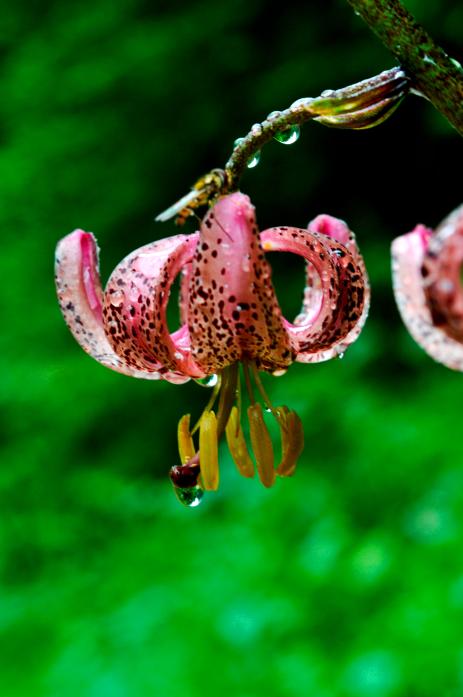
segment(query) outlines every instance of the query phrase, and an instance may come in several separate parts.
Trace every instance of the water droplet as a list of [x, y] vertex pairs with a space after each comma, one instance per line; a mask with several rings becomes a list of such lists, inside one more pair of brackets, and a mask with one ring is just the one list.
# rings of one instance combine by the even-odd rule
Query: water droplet
[[454, 58], [450, 57], [450, 61], [454, 64], [454, 66], [458, 68], [460, 71], [463, 70], [462, 66], [460, 62]]
[[291, 104], [290, 109], [295, 109], [301, 106], [305, 106], [306, 103], [310, 101], [310, 98], [300, 98]]
[[262, 125], [259, 123], [255, 123], [251, 128], [251, 132], [255, 135], [260, 135], [262, 131]]
[[246, 255], [243, 259], [241, 265], [242, 271], [246, 273], [250, 271], [250, 260], [249, 255]]
[[261, 154], [259, 150], [248, 160], [247, 164], [247, 168], [252, 168], [256, 167], [260, 160], [260, 158]]
[[438, 281], [437, 286], [439, 290], [440, 291], [444, 293], [451, 293], [454, 291], [455, 287], [452, 281], [448, 279], [445, 278]]
[[298, 125], [294, 125], [287, 128], [283, 130], [278, 132], [274, 135], [274, 139], [283, 144], [289, 145], [292, 144], [298, 140], [300, 136], [300, 128]]
[[183, 356], [182, 352], [176, 351], [174, 353], [174, 358], [177, 360], [182, 360]]
[[204, 492], [202, 488], [198, 486], [184, 488], [174, 487], [174, 491], [177, 498], [180, 503], [187, 507], [197, 507], [201, 503], [203, 496]]
[[123, 291], [119, 290], [116, 290], [115, 292], [110, 295], [110, 304], [114, 307], [121, 307], [123, 303], [124, 295]]
[[278, 369], [272, 372], [272, 375], [276, 377], [280, 377], [286, 374], [287, 370], [285, 369]]
[[323, 91], [320, 96], [323, 98], [330, 98], [334, 96], [334, 90], [330, 89], [327, 89]]
[[281, 115], [281, 112], [279, 111], [271, 111], [267, 116], [267, 120], [271, 120]]
[[212, 374], [202, 378], [195, 379], [195, 382], [200, 385], [206, 387], [212, 388], [213, 386], [214, 388], [218, 381], [218, 375], [216, 374]]
[[337, 354], [337, 358], [340, 360], [342, 360], [343, 359], [345, 354], [344, 352], [341, 352]]
[[[247, 165], [248, 168], [254, 168], [259, 163], [260, 159], [260, 151], [258, 151], [248, 160]], [[242, 143], [245, 139], [243, 138], [237, 138], [234, 142], [234, 146], [235, 148]]]

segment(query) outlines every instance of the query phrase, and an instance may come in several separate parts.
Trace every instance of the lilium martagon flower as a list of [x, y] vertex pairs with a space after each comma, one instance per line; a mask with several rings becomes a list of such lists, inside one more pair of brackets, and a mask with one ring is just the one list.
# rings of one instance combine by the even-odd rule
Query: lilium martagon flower
[[392, 244], [392, 269], [395, 298], [402, 318], [408, 330], [417, 343], [436, 361], [454, 370], [463, 371], [463, 293], [461, 273], [463, 261], [463, 205], [455, 210], [437, 227], [435, 231], [421, 224], [416, 226], [413, 231], [395, 239]]
[[[178, 499], [187, 506], [199, 505], [204, 490], [216, 490], [219, 484], [218, 443], [224, 432], [231, 456], [243, 477], [254, 477], [255, 466], [263, 486], [272, 487], [277, 477], [292, 476], [303, 447], [303, 428], [299, 416], [287, 406], [273, 406], [260, 380], [259, 370], [280, 377], [294, 361], [311, 364], [340, 356], [359, 334], [367, 316], [369, 301], [368, 277], [353, 234], [342, 220], [321, 214], [304, 229], [277, 226], [259, 234], [253, 206], [247, 196], [237, 192], [219, 198], [202, 219], [199, 232], [176, 235], [147, 244], [128, 255], [114, 270], [103, 292], [98, 271], [98, 249], [93, 235], [78, 229], [59, 242], [56, 254], [56, 279], [59, 302], [68, 327], [84, 350], [103, 365], [129, 376], [153, 380], [162, 379], [177, 384], [193, 379], [212, 388], [209, 400], [194, 428], [190, 426], [190, 414], [183, 415], [178, 424], [179, 465], [171, 467], [170, 476]], [[283, 317], [271, 281], [271, 271], [264, 252], [291, 252], [306, 259], [306, 281], [301, 312], [292, 323]], [[180, 328], [170, 334], [165, 317], [171, 286], [180, 272]], [[273, 417], [278, 424], [281, 440], [281, 456], [276, 460], [266, 420]], [[243, 433], [242, 381], [250, 397], [247, 409], [249, 442]], [[198, 444], [193, 443], [198, 431]]]

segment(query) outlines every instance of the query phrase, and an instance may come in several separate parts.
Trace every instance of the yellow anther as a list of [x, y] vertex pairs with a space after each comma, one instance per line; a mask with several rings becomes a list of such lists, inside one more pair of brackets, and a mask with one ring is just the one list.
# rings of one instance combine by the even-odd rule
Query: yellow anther
[[205, 411], [201, 417], [200, 422], [199, 445], [199, 454], [201, 475], [203, 484], [205, 490], [217, 490], [219, 485], [218, 451], [217, 430], [217, 421], [214, 411]]
[[193, 440], [190, 431], [190, 414], [184, 414], [179, 421], [177, 430], [178, 442], [178, 446], [181, 463], [183, 465], [187, 463], [195, 454], [195, 450]]
[[239, 412], [235, 405], [231, 411], [229, 419], [226, 426], [226, 437], [229, 450], [232, 457], [239, 471], [242, 476], [250, 478], [254, 476], [254, 464], [249, 454], [244, 436], [239, 420]]
[[279, 476], [286, 477], [293, 475], [296, 467], [297, 461], [304, 447], [304, 436], [302, 422], [298, 415], [294, 411], [290, 411], [286, 406], [282, 406], [275, 409], [274, 413], [280, 426], [282, 450], [282, 459], [276, 470]]
[[257, 469], [260, 480], [265, 487], [270, 487], [274, 484], [276, 475], [274, 468], [274, 453], [271, 438], [265, 423], [261, 404], [257, 403], [249, 406], [247, 410], [250, 428], [250, 438], [256, 462]]

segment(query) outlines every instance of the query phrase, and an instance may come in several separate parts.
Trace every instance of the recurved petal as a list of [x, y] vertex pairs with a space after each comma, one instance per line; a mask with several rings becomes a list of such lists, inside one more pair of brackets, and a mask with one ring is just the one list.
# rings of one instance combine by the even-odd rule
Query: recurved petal
[[191, 357], [188, 327], [184, 325], [171, 335], [165, 318], [172, 283], [184, 265], [191, 261], [198, 239], [198, 234], [173, 236], [149, 244], [131, 253], [116, 267], [109, 280], [104, 293], [103, 319], [108, 337], [116, 353], [136, 368], [146, 369], [151, 365], [162, 365], [164, 369], [188, 377], [202, 377], [204, 374]]
[[189, 293], [188, 317], [193, 357], [206, 373], [214, 373], [231, 364], [243, 359], [254, 360], [259, 369], [270, 371], [286, 368], [292, 360], [289, 338], [283, 324], [281, 313], [270, 278], [271, 272], [261, 247], [253, 208], [248, 197], [238, 192], [221, 198], [206, 215], [201, 226], [200, 240], [193, 260]]
[[315, 231], [284, 227], [268, 229], [261, 234], [264, 251], [282, 251], [295, 253], [303, 257], [308, 263], [308, 267], [303, 309], [294, 324], [284, 319], [285, 327], [290, 337], [293, 350], [296, 354], [296, 361], [307, 362], [325, 360], [337, 354], [342, 343], [350, 342], [357, 325], [364, 317], [367, 281], [363, 266], [346, 245], [329, 235]]
[[[394, 292], [399, 311], [408, 330], [417, 343], [435, 360], [454, 370], [463, 371], [463, 344], [450, 336], [442, 327], [436, 325], [436, 307], [432, 312], [426, 294], [426, 286], [429, 282], [438, 284], [438, 279], [433, 275], [439, 271], [438, 257], [434, 256], [434, 238], [431, 230], [419, 224], [413, 231], [395, 239], [392, 244], [392, 269]], [[451, 239], [451, 235], [441, 232], [444, 238]], [[442, 231], [450, 219], [447, 219], [440, 229]], [[441, 245], [442, 241], [437, 240], [437, 246]], [[456, 258], [455, 265], [459, 262]], [[447, 280], [444, 275], [443, 280]]]
[[[158, 366], [151, 366], [147, 369], [135, 369], [115, 353], [105, 334], [102, 318], [102, 291], [98, 265], [98, 249], [94, 236], [81, 230], [76, 230], [61, 240], [57, 245], [55, 261], [57, 294], [60, 306], [65, 320], [74, 337], [84, 350], [97, 361], [115, 371], [134, 377], [148, 379], [157, 379], [164, 377], [157, 370]], [[172, 376], [175, 381], [176, 376]]]
[[461, 283], [461, 270], [463, 262], [463, 205], [457, 209], [444, 220], [429, 239], [429, 244], [425, 254], [421, 271], [426, 299], [429, 307], [434, 324], [456, 341], [463, 342], [463, 291]]
[[[363, 258], [359, 250], [354, 233], [350, 230], [345, 221], [326, 214], [321, 214], [309, 223], [308, 230], [329, 236], [344, 245], [352, 255], [362, 275], [364, 283], [364, 298], [363, 309], [357, 322], [345, 338], [334, 344], [330, 349], [313, 354], [303, 354], [297, 359], [302, 362], [322, 362], [340, 356], [359, 336], [367, 319], [370, 305], [370, 288], [368, 276]], [[304, 320], [306, 301], [309, 309], [311, 304], [310, 294], [311, 290], [311, 277], [313, 273], [313, 267], [307, 262], [306, 269], [306, 289], [304, 295], [303, 307], [296, 324]]]

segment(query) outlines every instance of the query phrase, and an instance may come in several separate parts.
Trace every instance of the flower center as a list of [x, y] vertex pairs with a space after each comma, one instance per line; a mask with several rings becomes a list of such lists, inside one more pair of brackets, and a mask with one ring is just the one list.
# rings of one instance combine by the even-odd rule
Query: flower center
[[[275, 482], [277, 476], [287, 477], [293, 474], [304, 444], [302, 423], [297, 414], [286, 406], [274, 407], [271, 402], [261, 381], [254, 362], [244, 362], [227, 366], [211, 383], [213, 387], [210, 398], [195, 426], [190, 429], [190, 414], [183, 415], [178, 424], [178, 446], [181, 465], [171, 467], [170, 476], [177, 497], [182, 504], [192, 507], [200, 504], [204, 491], [217, 491], [219, 484], [219, 468], [218, 445], [224, 432], [229, 452], [241, 475], [248, 478], [253, 477], [256, 469], [260, 480], [265, 487], [271, 487]], [[279, 427], [281, 448], [280, 460], [276, 460], [271, 436], [265, 420], [266, 414], [275, 419]], [[241, 425], [242, 409], [241, 370], [243, 374], [249, 401], [247, 410], [250, 448]], [[194, 436], [199, 432], [198, 447], [194, 445]]]

